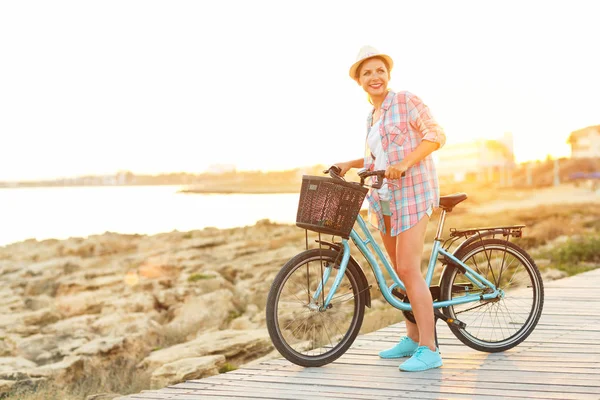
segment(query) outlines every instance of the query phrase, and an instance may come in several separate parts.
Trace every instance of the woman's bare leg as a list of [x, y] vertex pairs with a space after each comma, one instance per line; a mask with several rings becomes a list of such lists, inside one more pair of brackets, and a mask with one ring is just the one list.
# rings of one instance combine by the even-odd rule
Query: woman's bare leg
[[[405, 284], [418, 328], [418, 341], [420, 346], [428, 346], [431, 350], [436, 351], [435, 341], [434, 324], [433, 303], [431, 293], [421, 272], [420, 268], [424, 244], [426, 229], [429, 217], [425, 216], [414, 226], [396, 236], [396, 269], [400, 278]], [[407, 330], [409, 325], [407, 320]]]
[[[396, 237], [391, 236], [390, 233], [391, 229], [390, 224], [390, 216], [384, 216], [384, 220], [387, 234], [385, 234], [380, 231], [381, 237], [385, 248], [392, 262], [394, 269], [398, 271], [397, 265], [396, 248]], [[406, 320], [407, 336], [411, 338], [415, 342], [419, 343], [419, 330], [416, 324]]]

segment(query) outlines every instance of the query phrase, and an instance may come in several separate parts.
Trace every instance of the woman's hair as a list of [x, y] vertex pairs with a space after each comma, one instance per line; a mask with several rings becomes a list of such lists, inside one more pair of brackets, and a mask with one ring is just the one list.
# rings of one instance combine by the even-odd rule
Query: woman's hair
[[[388, 63], [383, 57], [375, 56], [373, 57], [367, 59], [367, 60], [370, 59], [375, 58], [381, 60], [384, 64], [387, 70], [389, 76], [390, 74], [390, 67]], [[361, 69], [363, 65], [366, 60], [365, 60], [358, 66], [358, 67], [356, 70], [355, 80], [358, 82]]]
[[[390, 68], [388, 63], [384, 58], [377, 56], [373, 57], [370, 58], [376, 58], [382, 61], [384, 64], [386, 68], [388, 73], [388, 78], [390, 75]], [[359, 81], [359, 77], [360, 71], [364, 62], [364, 60], [358, 67], [356, 70], [356, 74], [355, 79], [358, 83]], [[367, 98], [369, 102], [369, 103], [373, 105], [372, 98], [371, 100], [370, 94], [367, 94]]]

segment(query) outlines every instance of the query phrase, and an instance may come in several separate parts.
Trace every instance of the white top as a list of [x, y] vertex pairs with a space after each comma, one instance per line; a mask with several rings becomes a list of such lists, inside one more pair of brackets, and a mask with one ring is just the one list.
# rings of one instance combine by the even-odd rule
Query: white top
[[[370, 129], [367, 139], [367, 144], [370, 151], [373, 155], [375, 159], [374, 162], [374, 170], [387, 170], [387, 157], [382, 146], [381, 137], [379, 133], [380, 119]], [[381, 201], [389, 201], [391, 198], [387, 183], [387, 179], [384, 179], [382, 187], [378, 191], [379, 196]]]

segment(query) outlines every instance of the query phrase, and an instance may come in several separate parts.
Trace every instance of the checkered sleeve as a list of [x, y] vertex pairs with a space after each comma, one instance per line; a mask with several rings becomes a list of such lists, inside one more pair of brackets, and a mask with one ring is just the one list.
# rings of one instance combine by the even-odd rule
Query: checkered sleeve
[[415, 123], [424, 140], [438, 143], [440, 148], [446, 143], [446, 136], [443, 129], [436, 121], [433, 117], [427, 105], [424, 104], [420, 98], [413, 94], [412, 94], [406, 98], [408, 98], [408, 102], [407, 102], [411, 120]]

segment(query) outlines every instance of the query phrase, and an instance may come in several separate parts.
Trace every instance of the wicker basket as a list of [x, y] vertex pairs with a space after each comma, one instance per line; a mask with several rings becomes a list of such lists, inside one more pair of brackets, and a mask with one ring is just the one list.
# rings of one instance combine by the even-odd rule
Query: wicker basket
[[304, 175], [302, 179], [302, 184], [296, 221], [296, 225], [307, 230], [348, 238], [361, 208], [368, 189], [357, 183], [353, 183], [327, 177], [311, 176]]

